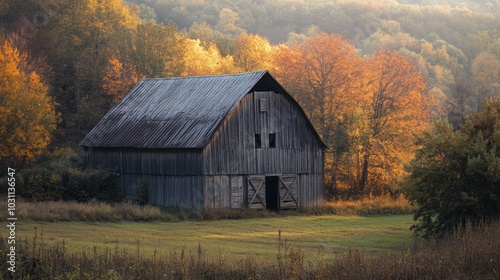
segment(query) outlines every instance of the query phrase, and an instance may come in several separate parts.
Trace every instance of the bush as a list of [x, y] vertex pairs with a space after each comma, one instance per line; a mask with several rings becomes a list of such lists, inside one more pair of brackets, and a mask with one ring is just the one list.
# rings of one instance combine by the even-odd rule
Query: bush
[[140, 181], [135, 183], [133, 187], [135, 192], [133, 198], [133, 202], [139, 205], [146, 205], [149, 201], [149, 189], [148, 185], [144, 182]]
[[72, 153], [61, 158], [53, 159], [28, 169], [23, 170], [18, 174], [17, 183], [19, 194], [29, 201], [42, 201], [73, 200], [81, 202], [85, 202], [94, 198], [105, 201], [116, 202], [123, 200], [124, 194], [116, 181], [116, 175], [110, 170], [88, 167], [84, 166], [82, 157], [74, 153]]
[[58, 200], [62, 199], [64, 195], [65, 189], [61, 175], [61, 174], [50, 165], [38, 166], [25, 170], [17, 176], [17, 180], [16, 184], [20, 195], [31, 201]]
[[443, 123], [436, 124], [433, 128], [416, 142], [422, 147], [416, 152], [416, 157], [407, 168], [410, 174], [406, 180], [404, 190], [409, 201], [419, 206], [413, 218], [419, 222], [412, 227], [417, 233], [421, 233], [428, 238], [436, 236], [440, 237], [451, 232], [457, 227], [463, 227], [469, 220], [474, 226], [483, 221], [490, 221], [500, 217], [500, 97], [487, 102], [484, 110], [469, 117], [464, 125], [457, 131], [453, 131], [450, 125]]

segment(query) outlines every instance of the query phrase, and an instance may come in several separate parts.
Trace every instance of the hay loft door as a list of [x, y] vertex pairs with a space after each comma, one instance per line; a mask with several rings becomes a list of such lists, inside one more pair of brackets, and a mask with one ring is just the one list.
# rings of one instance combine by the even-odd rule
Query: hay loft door
[[298, 175], [292, 175], [268, 176], [262, 175], [252, 175], [248, 177], [248, 194], [248, 207], [256, 209], [268, 209], [272, 210], [283, 209], [294, 209], [298, 207]]

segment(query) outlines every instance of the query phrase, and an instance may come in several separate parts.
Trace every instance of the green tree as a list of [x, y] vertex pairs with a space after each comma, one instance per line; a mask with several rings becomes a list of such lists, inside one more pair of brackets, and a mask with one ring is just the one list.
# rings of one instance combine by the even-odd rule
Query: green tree
[[101, 90], [102, 77], [110, 57], [115, 56], [123, 62], [122, 55], [118, 54], [123, 45], [124, 37], [131, 37], [139, 22], [138, 9], [123, 4], [122, 0], [68, 0], [60, 7], [45, 29], [40, 31], [45, 37], [45, 43], [49, 62], [53, 67], [55, 74], [53, 86], [53, 94], [60, 105], [59, 110], [62, 116], [63, 121], [58, 129], [64, 134], [62, 142], [73, 143], [81, 139], [95, 124], [109, 108], [109, 98]]
[[409, 174], [405, 181], [404, 191], [410, 202], [418, 206], [413, 219], [419, 223], [411, 227], [417, 232], [428, 238], [436, 236], [440, 237], [452, 231], [457, 227], [463, 227], [466, 223], [471, 222], [475, 225], [483, 221], [487, 222], [500, 216], [500, 98], [487, 100], [483, 110], [469, 117], [466, 122], [459, 130], [454, 132], [449, 124], [440, 122], [416, 141], [421, 146], [415, 157], [407, 167]]

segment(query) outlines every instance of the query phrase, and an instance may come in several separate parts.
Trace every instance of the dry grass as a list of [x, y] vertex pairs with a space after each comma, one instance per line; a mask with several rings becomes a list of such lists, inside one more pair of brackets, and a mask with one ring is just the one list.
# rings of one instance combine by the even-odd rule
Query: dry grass
[[325, 208], [331, 208], [335, 214], [344, 215], [376, 215], [399, 214], [411, 214], [416, 209], [403, 197], [405, 196], [401, 195], [395, 199], [389, 196], [373, 197], [369, 197], [358, 200], [343, 200], [325, 203]]
[[[161, 210], [157, 207], [148, 205], [144, 206], [140, 206], [130, 203], [123, 203], [112, 205], [106, 203], [93, 201], [88, 203], [83, 203], [59, 201], [33, 202], [26, 202], [18, 201], [16, 207], [16, 217], [20, 220], [28, 220], [54, 222], [61, 221], [84, 221], [91, 222], [108, 221], [112, 222], [117, 221], [175, 221], [177, 218]], [[1, 212], [0, 219], [5, 219], [8, 212]], [[7, 206], [0, 202], [0, 209], [7, 209]]]
[[[116, 248], [94, 248], [92, 252], [69, 253], [64, 242], [51, 246], [42, 246], [36, 238], [29, 242], [25, 240], [16, 246], [18, 259], [15, 274], [7, 272], [7, 262], [1, 262], [0, 267], [4, 279], [177, 279], [361, 279], [500, 279], [500, 222], [490, 226], [485, 226], [477, 230], [468, 229], [445, 240], [431, 244], [414, 245], [399, 253], [374, 257], [368, 257], [361, 254], [356, 250], [352, 250], [331, 262], [324, 262], [319, 251], [315, 262], [306, 264], [302, 250], [291, 247], [279, 233], [276, 243], [277, 256], [274, 262], [257, 262], [251, 257], [238, 261], [227, 261], [220, 257], [208, 260], [200, 245], [195, 253], [188, 253], [183, 250], [166, 254], [155, 254], [150, 257], [141, 256], [139, 245], [134, 253]], [[5, 253], [8, 244], [5, 239], [0, 239], [0, 250]]]
[[[363, 216], [395, 214], [411, 214], [414, 209], [402, 195], [396, 199], [385, 197], [366, 198], [361, 200], [328, 202], [321, 208], [291, 210], [276, 212], [264, 210], [246, 209], [204, 209], [200, 210], [171, 208], [165, 209], [150, 205], [141, 206], [130, 203], [118, 203], [111, 205], [107, 203], [95, 201], [84, 203], [61, 201], [29, 202], [17, 201], [16, 214], [18, 219], [50, 222], [65, 221], [81, 221], [92, 222], [107, 221], [111, 222], [122, 221], [164, 221], [197, 220], [244, 219], [248, 218], [269, 217], [296, 215], [359, 215]], [[0, 209], [7, 209], [5, 200], [0, 202]], [[5, 220], [7, 212], [1, 210], [0, 219]]]

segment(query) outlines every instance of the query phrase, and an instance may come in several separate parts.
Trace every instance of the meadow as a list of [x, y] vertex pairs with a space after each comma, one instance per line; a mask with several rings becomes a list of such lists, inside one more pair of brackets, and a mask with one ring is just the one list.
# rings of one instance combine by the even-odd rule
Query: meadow
[[[15, 274], [8, 272], [6, 262], [0, 263], [1, 279], [390, 279], [499, 279], [500, 266], [500, 223], [475, 229], [469, 227], [441, 241], [426, 242], [414, 238], [409, 228], [413, 222], [410, 213], [411, 207], [403, 200], [392, 201], [378, 198], [359, 201], [330, 203], [318, 209], [278, 212], [239, 210], [187, 210], [161, 209], [151, 206], [142, 207], [126, 203], [113, 205], [101, 203], [47, 202], [40, 203], [18, 202], [19, 217], [16, 228], [16, 247], [17, 261]], [[4, 236], [0, 241], [0, 253], [8, 252], [8, 245]]]
[[276, 257], [278, 232], [281, 231], [282, 238], [290, 245], [304, 252], [306, 261], [313, 261], [319, 249], [326, 260], [332, 260], [334, 256], [348, 252], [350, 248], [356, 248], [368, 255], [395, 252], [412, 242], [412, 234], [409, 228], [412, 223], [411, 215], [395, 215], [372, 217], [325, 215], [323, 216], [293, 216], [211, 221], [151, 222], [50, 222], [25, 221], [20, 222], [17, 231], [17, 235], [28, 240], [35, 240], [35, 235], [40, 246], [50, 246], [64, 241], [70, 252], [92, 252], [95, 248], [119, 248], [148, 257], [158, 254], [167, 254], [173, 251], [183, 251], [195, 253], [200, 245], [208, 257], [221, 257], [231, 260], [241, 259], [250, 256], [263, 261], [273, 261]]

